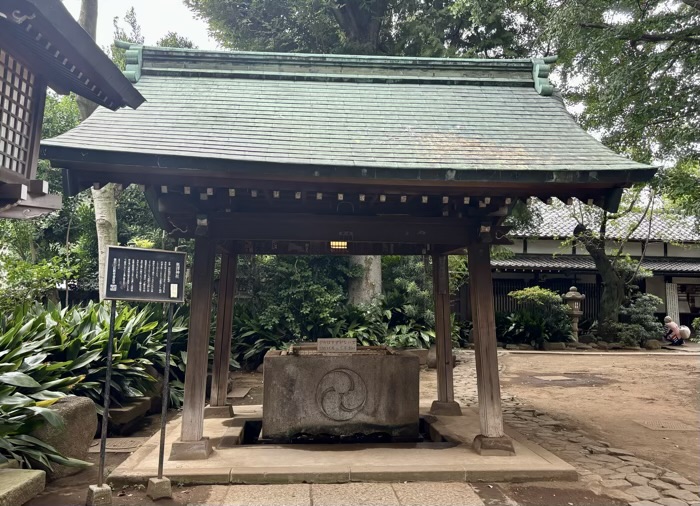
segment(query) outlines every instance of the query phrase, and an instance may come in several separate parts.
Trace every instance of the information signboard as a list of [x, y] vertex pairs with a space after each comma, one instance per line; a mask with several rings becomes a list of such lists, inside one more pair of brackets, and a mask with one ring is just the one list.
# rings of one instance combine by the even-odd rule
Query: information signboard
[[319, 338], [317, 341], [317, 352], [334, 352], [349, 353], [357, 351], [357, 341], [353, 338]]
[[177, 303], [184, 302], [185, 253], [160, 250], [113, 246], [108, 246], [105, 299], [112, 300]]

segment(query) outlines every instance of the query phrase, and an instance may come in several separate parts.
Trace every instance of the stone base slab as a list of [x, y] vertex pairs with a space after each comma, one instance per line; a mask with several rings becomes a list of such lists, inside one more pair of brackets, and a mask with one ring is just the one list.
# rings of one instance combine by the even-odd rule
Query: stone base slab
[[174, 461], [201, 460], [207, 459], [213, 451], [211, 440], [207, 437], [203, 437], [200, 441], [177, 441], [172, 444], [169, 460]]
[[455, 401], [434, 401], [431, 406], [430, 413], [437, 416], [462, 416], [461, 406]]
[[204, 419], [217, 418], [233, 418], [234, 414], [233, 406], [229, 405], [220, 406], [216, 406], [206, 405], [204, 411]]
[[[423, 481], [456, 481], [465, 482], [578, 480], [576, 469], [507, 426], [506, 433], [511, 440], [516, 454], [496, 458], [477, 454], [472, 447], [472, 441], [480, 432], [478, 411], [463, 406], [463, 416], [437, 416], [429, 414], [430, 404], [421, 407], [421, 415], [443, 442], [427, 443], [304, 445], [242, 445], [226, 448], [217, 446], [207, 460], [181, 461], [166, 461], [164, 473], [173, 482], [188, 484], [230, 484], [343, 483], [356, 481], [395, 482], [418, 480]], [[109, 475], [109, 482], [116, 486], [146, 484], [149, 479], [157, 475], [159, 434], [156, 434]], [[204, 432], [215, 445], [243, 417], [259, 419], [263, 416], [260, 407], [242, 406], [233, 420], [209, 419], [204, 421]], [[168, 423], [166, 439], [166, 453], [179, 438], [181, 418]]]
[[21, 505], [29, 501], [44, 490], [46, 481], [46, 473], [40, 470], [4, 468], [0, 470], [0, 505]]
[[505, 436], [503, 437], [486, 437], [480, 434], [475, 437], [473, 441], [473, 449], [479, 454], [483, 456], [511, 456], [515, 455], [515, 451], [513, 443], [511, 439]]

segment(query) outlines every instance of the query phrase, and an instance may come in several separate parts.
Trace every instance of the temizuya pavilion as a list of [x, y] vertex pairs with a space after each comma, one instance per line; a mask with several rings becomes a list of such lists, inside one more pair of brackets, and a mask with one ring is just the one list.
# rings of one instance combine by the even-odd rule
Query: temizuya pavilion
[[127, 75], [147, 101], [137, 110], [100, 110], [72, 131], [42, 143], [42, 156], [65, 170], [65, 185], [70, 194], [105, 183], [142, 184], [158, 222], [170, 235], [195, 238], [191, 314], [184, 405], [180, 441], [194, 457], [206, 458], [211, 448], [204, 431], [210, 313], [215, 255], [223, 255], [210, 406], [225, 406], [236, 259], [237, 254], [279, 254], [432, 255], [436, 299], [438, 388], [434, 414], [459, 414], [453, 393], [446, 255], [468, 252], [478, 387], [480, 434], [473, 445], [477, 451], [512, 453], [512, 445], [504, 430], [501, 410], [489, 246], [507, 241], [502, 223], [517, 200], [531, 197], [569, 199], [573, 197], [616, 211], [624, 187], [650, 178], [656, 169], [617, 156], [577, 126], [549, 81], [549, 59], [490, 60], [378, 57], [205, 51], [132, 46], [127, 51]]

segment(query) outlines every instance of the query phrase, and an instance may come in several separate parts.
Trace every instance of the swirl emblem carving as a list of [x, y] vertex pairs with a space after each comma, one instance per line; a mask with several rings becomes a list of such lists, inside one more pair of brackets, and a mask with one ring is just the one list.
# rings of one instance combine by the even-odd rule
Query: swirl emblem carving
[[355, 417], [364, 406], [367, 398], [367, 388], [361, 377], [352, 370], [340, 368], [329, 372], [322, 377], [317, 386], [316, 393], [316, 402], [321, 412], [330, 419], [336, 421], [346, 421]]

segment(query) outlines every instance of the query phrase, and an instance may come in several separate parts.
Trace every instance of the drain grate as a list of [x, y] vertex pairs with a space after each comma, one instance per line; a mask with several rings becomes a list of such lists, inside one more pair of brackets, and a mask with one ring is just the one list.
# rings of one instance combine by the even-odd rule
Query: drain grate
[[534, 376], [534, 378], [545, 381], [562, 381], [572, 380], [576, 379], [574, 378], [563, 376], [551, 375], [553, 376]]
[[664, 431], [694, 431], [698, 429], [685, 423], [675, 421], [652, 419], [646, 420], [633, 420], [637, 423], [651, 430]]

